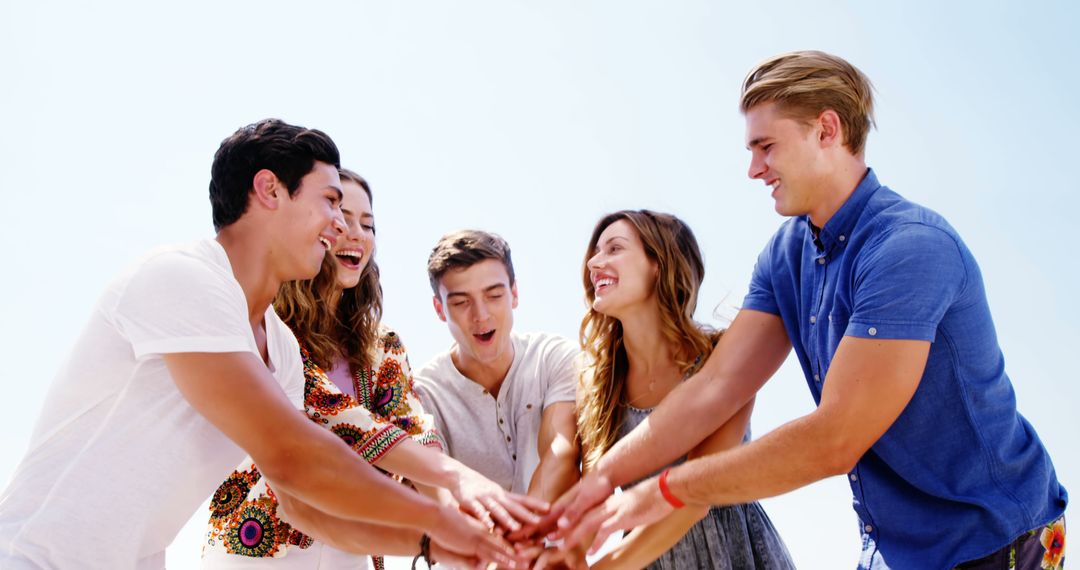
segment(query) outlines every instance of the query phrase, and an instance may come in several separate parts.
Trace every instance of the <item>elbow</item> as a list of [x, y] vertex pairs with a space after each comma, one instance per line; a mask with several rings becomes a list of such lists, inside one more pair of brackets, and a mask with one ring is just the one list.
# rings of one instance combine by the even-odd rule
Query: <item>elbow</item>
[[856, 442], [849, 441], [843, 438], [833, 438], [821, 455], [822, 478], [832, 476], [849, 474], [867, 450]]
[[303, 446], [293, 442], [282, 442], [268, 452], [254, 458], [260, 472], [276, 486], [289, 491], [295, 490], [306, 474], [310, 474], [311, 469], [304, 469], [306, 463], [304, 455], [307, 451]]

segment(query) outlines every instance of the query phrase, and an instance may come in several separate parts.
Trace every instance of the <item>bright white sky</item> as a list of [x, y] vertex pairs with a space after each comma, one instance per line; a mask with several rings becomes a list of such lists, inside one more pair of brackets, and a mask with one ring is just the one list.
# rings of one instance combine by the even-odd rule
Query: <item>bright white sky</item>
[[[0, 484], [6, 481], [23, 453], [48, 384], [107, 281], [137, 256], [157, 245], [213, 235], [206, 188], [212, 155], [220, 141], [241, 125], [269, 116], [325, 130], [339, 143], [345, 165], [367, 176], [374, 188], [387, 323], [399, 329], [417, 366], [448, 345], [450, 337], [431, 309], [424, 262], [437, 237], [454, 228], [477, 227], [502, 233], [513, 247], [522, 298], [515, 320], [520, 330], [549, 330], [574, 338], [583, 311], [580, 264], [593, 223], [611, 209], [647, 207], [675, 213], [692, 225], [709, 266], [698, 317], [715, 325], [714, 306], [728, 315], [745, 293], [753, 261], [780, 221], [762, 184], [746, 177], [748, 159], [737, 101], [740, 80], [758, 60], [791, 49], [821, 49], [846, 57], [870, 76], [878, 91], [877, 131], [870, 134], [867, 159], [885, 185], [946, 215], [979, 259], [1021, 410], [1037, 428], [1069, 490], [1080, 490], [1080, 456], [1070, 439], [1080, 432], [1080, 387], [1072, 353], [1080, 343], [1072, 224], [1080, 202], [1075, 173], [1080, 13], [1069, 2], [832, 2], [723, 5], [714, 1], [496, 2], [279, 2], [0, 2], [0, 162], [6, 186], [0, 224], [6, 264], [0, 284], [2, 391], [0, 412]], [[801, 568], [853, 568], [857, 559], [857, 532], [847, 484], [838, 477], [764, 503]], [[757, 436], [812, 409], [812, 399], [792, 359], [760, 394], [752, 425]], [[204, 511], [169, 550], [170, 568], [195, 566]]]

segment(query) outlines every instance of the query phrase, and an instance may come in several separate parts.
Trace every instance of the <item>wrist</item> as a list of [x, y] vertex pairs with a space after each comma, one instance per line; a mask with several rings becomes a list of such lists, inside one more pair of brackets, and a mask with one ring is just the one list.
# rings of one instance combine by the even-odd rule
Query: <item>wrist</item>
[[667, 503], [676, 509], [680, 509], [686, 506], [684, 502], [677, 497], [671, 490], [668, 483], [668, 476], [671, 470], [670, 468], [666, 468], [658, 478], [658, 487], [661, 495]]

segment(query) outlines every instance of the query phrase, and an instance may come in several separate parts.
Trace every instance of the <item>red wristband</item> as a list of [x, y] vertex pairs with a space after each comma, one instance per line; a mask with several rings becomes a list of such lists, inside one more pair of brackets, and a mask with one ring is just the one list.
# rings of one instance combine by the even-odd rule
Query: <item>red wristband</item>
[[682, 508], [686, 505], [672, 494], [667, 483], [667, 478], [670, 468], [666, 468], [661, 474], [658, 480], [660, 492], [666, 501], [675, 508], [678, 509]]

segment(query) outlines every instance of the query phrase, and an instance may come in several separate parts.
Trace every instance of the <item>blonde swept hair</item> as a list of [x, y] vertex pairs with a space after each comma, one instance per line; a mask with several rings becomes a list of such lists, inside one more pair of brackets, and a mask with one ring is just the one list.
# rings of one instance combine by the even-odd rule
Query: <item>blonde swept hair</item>
[[756, 66], [743, 81], [740, 109], [744, 114], [759, 104], [775, 101], [783, 113], [795, 119], [812, 119], [825, 110], [833, 110], [839, 116], [844, 133], [844, 144], [855, 156], [863, 153], [869, 129], [874, 126], [872, 84], [862, 72], [844, 59], [819, 51], [797, 51], [772, 57]]
[[[328, 371], [338, 355], [346, 360], [354, 372], [371, 366], [374, 362], [379, 326], [382, 314], [382, 293], [379, 268], [372, 253], [357, 285], [349, 289], [341, 290], [337, 280], [337, 267], [332, 253], [328, 252], [324, 258], [320, 271], [313, 279], [286, 282], [282, 284], [273, 302], [274, 309], [306, 348], [314, 363]], [[343, 168], [339, 170], [341, 179], [359, 184], [371, 201], [372, 197], [368, 182], [354, 172]], [[327, 300], [339, 292], [341, 296], [335, 311], [329, 310]]]
[[581, 376], [579, 389], [578, 432], [582, 440], [584, 468], [591, 469], [616, 442], [625, 411], [625, 387], [628, 370], [628, 360], [623, 342], [623, 330], [620, 321], [592, 309], [595, 292], [587, 262], [595, 253], [600, 236], [607, 227], [620, 220], [625, 220], [633, 226], [641, 240], [647, 257], [657, 265], [657, 277], [654, 288], [661, 315], [662, 336], [674, 349], [675, 360], [682, 374], [690, 374], [710, 353], [721, 333], [693, 321], [699, 289], [704, 278], [704, 263], [695, 235], [683, 221], [672, 215], [645, 210], [623, 210], [606, 215], [596, 225], [586, 251], [583, 269], [583, 282], [588, 309], [582, 321], [578, 339], [589, 360]]

